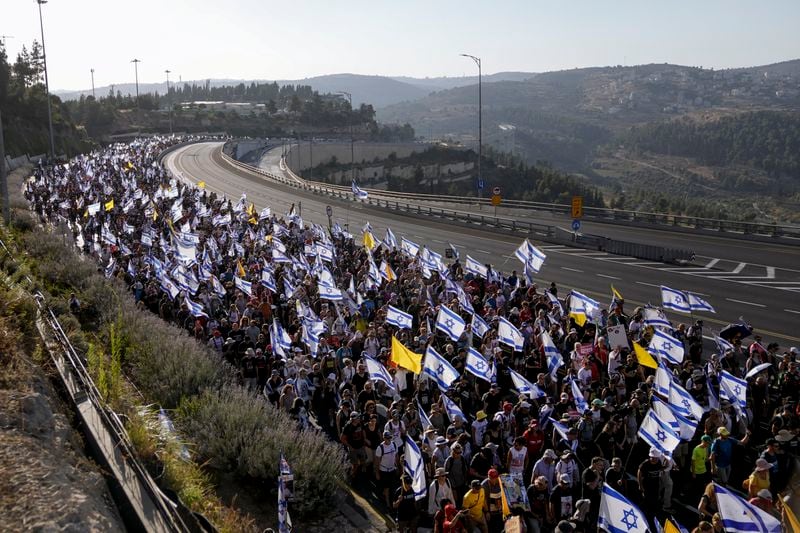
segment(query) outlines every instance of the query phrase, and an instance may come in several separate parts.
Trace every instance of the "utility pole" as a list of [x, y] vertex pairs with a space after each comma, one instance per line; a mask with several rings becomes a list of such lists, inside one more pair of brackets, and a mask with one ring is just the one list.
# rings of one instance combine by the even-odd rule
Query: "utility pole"
[[170, 101], [171, 101], [169, 94], [169, 75], [171, 72], [169, 69], [165, 70], [166, 76], [167, 92], [166, 97], [169, 110], [170, 136], [173, 134], [172, 108]]
[[139, 99], [138, 74], [138, 65], [141, 61], [135, 58], [130, 63], [134, 63], [135, 69], [135, 87], [136, 97], [137, 119], [138, 124], [139, 122], [139, 127], [141, 127], [141, 115]]
[[95, 91], [95, 87], [94, 74], [95, 70], [92, 68], [91, 70], [90, 68], [91, 75], [92, 93], [93, 99], [96, 99]]
[[3, 203], [2, 207], [3, 217], [7, 225], [10, 221], [10, 213], [8, 193], [8, 188], [6, 171], [5, 150], [4, 146], [3, 127], [1, 109], [0, 112], [0, 195], [2, 195], [2, 201]]
[[350, 112], [349, 128], [350, 130], [351, 166], [351, 183], [355, 178], [354, 153], [354, 144], [353, 121], [353, 116], [352, 94], [346, 91], [341, 91], [338, 93], [347, 96], [349, 102]]
[[478, 156], [478, 193], [479, 201], [478, 205], [480, 206], [480, 200], [482, 197], [482, 192], [484, 183], [482, 179], [481, 167], [482, 153], [482, 73], [481, 58], [467, 54], [460, 54], [461, 56], [471, 58], [476, 64], [478, 68], [479, 78], [479, 82], [478, 86], [479, 90], [478, 97], [478, 103], [479, 111], [478, 115], [479, 121], [478, 127], [479, 133]]
[[48, 2], [46, 0], [36, 0], [38, 5], [40, 22], [40, 26], [42, 45], [42, 57], [44, 69], [47, 104], [50, 142], [50, 149], [51, 159], [55, 159], [54, 135], [53, 130], [52, 120], [51, 101], [49, 91], [49, 84], [47, 67], [45, 43], [43, 26], [42, 11], [42, 5]]

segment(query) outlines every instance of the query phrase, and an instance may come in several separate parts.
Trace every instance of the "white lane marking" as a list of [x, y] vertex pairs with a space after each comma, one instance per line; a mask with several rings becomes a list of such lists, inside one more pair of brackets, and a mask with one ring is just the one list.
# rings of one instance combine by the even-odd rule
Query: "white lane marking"
[[765, 305], [736, 299], [726, 298], [727, 301], [753, 306], [764, 308], [767, 306]]
[[770, 279], [774, 279], [775, 277], [776, 269], [777, 268], [768, 266], [769, 267], [766, 267], [767, 274], [767, 278]]
[[654, 284], [638, 281], [635, 282], [635, 283], [646, 286], [654, 287], [659, 288], [662, 286], [655, 284]]
[[609, 255], [608, 253], [602, 252], [589, 252], [585, 253], [580, 253], [570, 254], [580, 257], [604, 257]]
[[482, 253], [488, 255], [493, 255], [492, 252], [487, 251], [478, 249], [474, 250], [479, 253]]
[[719, 262], [721, 260], [718, 258], [714, 258], [716, 259], [712, 259], [709, 263], [706, 264], [704, 268], [706, 269], [710, 269], [711, 268]]
[[795, 314], [800, 314], [800, 311], [796, 310], [788, 309], [784, 309], [785, 312], [787, 312]]
[[[644, 266], [663, 266], [663, 263], [649, 262], [631, 262], [626, 264], [629, 264], [627, 265]], [[660, 270], [664, 270], [662, 267], [661, 269], [657, 269]]]
[[734, 274], [738, 274], [746, 267], [747, 263], [742, 262], [737, 265], [737, 267], [731, 272]]
[[559, 267], [563, 270], [564, 270], [581, 273], [584, 272], [581, 270], [568, 267]]
[[768, 281], [764, 280], [766, 281], [761, 281], [757, 282], [757, 284], [762, 285], [773, 285], [777, 284], [782, 285], [800, 285], [800, 281], [792, 281], [782, 280]]
[[445, 244], [445, 241], [440, 240], [436, 239], [431, 239], [431, 241], [437, 243], [441, 244]]
[[620, 280], [622, 279], [618, 277], [597, 273], [599, 274], [595, 274], [599, 277], [607, 278], [608, 279]]

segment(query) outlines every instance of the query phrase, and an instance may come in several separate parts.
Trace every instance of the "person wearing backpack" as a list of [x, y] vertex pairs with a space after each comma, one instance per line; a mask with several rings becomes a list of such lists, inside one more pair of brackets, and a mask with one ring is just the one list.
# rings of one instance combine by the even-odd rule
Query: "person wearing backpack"
[[451, 446], [451, 454], [447, 459], [444, 466], [448, 474], [448, 479], [453, 490], [453, 494], [457, 498], [453, 501], [461, 501], [467, 489], [468, 475], [468, 465], [463, 456], [463, 447], [457, 442]]
[[448, 473], [445, 468], [440, 467], [435, 469], [435, 478], [431, 483], [428, 489], [428, 514], [433, 517], [442, 507], [442, 502], [446, 500], [451, 502], [454, 501], [454, 497], [451, 484], [448, 478]]
[[390, 500], [390, 494], [394, 492], [397, 479], [399, 457], [397, 445], [392, 440], [392, 433], [388, 431], [383, 431], [383, 440], [376, 448], [374, 452], [374, 468], [375, 478], [378, 485], [382, 490], [387, 507], [392, 509], [392, 504]]

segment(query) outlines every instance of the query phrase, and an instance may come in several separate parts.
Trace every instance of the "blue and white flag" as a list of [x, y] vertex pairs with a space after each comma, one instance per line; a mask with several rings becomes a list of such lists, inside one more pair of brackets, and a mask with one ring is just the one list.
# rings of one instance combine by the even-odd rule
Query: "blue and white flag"
[[186, 295], [184, 295], [184, 302], [187, 306], [191, 314], [196, 317], [202, 316], [208, 318], [208, 314], [204, 310], [204, 308], [202, 304], [193, 301]]
[[722, 338], [717, 335], [714, 335], [714, 339], [718, 352], [721, 357], [723, 358], [728, 350], [734, 350], [735, 348], [730, 342]]
[[363, 359], [366, 365], [368, 374], [371, 380], [384, 382], [390, 389], [394, 390], [395, 386], [392, 377], [387, 370], [381, 363], [370, 357], [365, 355]]
[[719, 374], [720, 397], [727, 399], [735, 406], [740, 413], [746, 408], [747, 383], [745, 380], [736, 377], [724, 370]]
[[553, 294], [549, 290], [545, 291], [545, 292], [551, 304], [551, 306], [554, 305], [558, 308], [561, 316], [565, 314], [563, 306], [559, 299]]
[[364, 200], [368, 198], [368, 194], [367, 191], [363, 190], [357, 186], [355, 180], [353, 180], [351, 186], [352, 192], [356, 199]]
[[571, 389], [574, 401], [578, 412], [581, 413], [590, 408], [584, 397], [582, 392], [579, 387], [577, 379], [571, 379]]
[[661, 310], [653, 307], [647, 307], [643, 309], [644, 326], [651, 326], [655, 328], [664, 328], [672, 330], [672, 325]]
[[478, 261], [471, 257], [472, 256], [467, 255], [464, 267], [465, 271], [474, 275], [486, 278], [488, 277], [488, 271], [487, 267]]
[[386, 323], [402, 329], [404, 328], [411, 329], [412, 327], [412, 316], [390, 305], [389, 305], [387, 310], [386, 319]]
[[318, 284], [319, 293], [320, 297], [332, 301], [339, 301], [343, 300], [343, 296], [341, 290], [337, 288], [328, 285], [324, 285]]
[[402, 236], [400, 247], [403, 253], [404, 253], [410, 257], [416, 257], [420, 249], [419, 245], [409, 240]]
[[772, 367], [772, 363], [763, 363], [758, 365], [757, 365], [747, 372], [745, 376], [746, 380], [751, 378], [755, 376], [759, 373], [768, 369]]
[[278, 533], [290, 533], [292, 529], [292, 524], [288, 509], [288, 499], [286, 483], [294, 478], [290, 467], [281, 452], [280, 457], [278, 483]]
[[665, 308], [680, 312], [684, 312], [688, 313], [692, 310], [686, 293], [682, 291], [669, 288], [665, 286], [660, 286], [662, 301], [662, 306]]
[[638, 508], [620, 493], [604, 483], [602, 489], [598, 521], [597, 524], [599, 528], [610, 533], [649, 533], [650, 529], [647, 519]]
[[671, 385], [668, 397], [670, 403], [675, 411], [683, 416], [693, 418], [698, 421], [702, 418], [704, 411], [702, 407], [691, 395], [688, 391], [674, 381]]
[[782, 529], [780, 521], [771, 515], [746, 501], [728, 489], [714, 482], [714, 491], [716, 495], [717, 505], [725, 533], [780, 533]]
[[417, 404], [418, 414], [420, 421], [421, 426], [423, 431], [424, 431], [431, 427], [436, 427], [432, 423], [429, 417], [420, 404]]
[[235, 287], [242, 291], [248, 296], [252, 297], [252, 283], [245, 280], [237, 276], [234, 276], [234, 281]]
[[521, 245], [515, 250], [515, 256], [525, 265], [535, 273], [539, 272], [547, 256], [540, 250], [534, 246], [526, 238]]
[[221, 297], [225, 297], [227, 291], [224, 286], [219, 280], [216, 276], [212, 275], [211, 280], [211, 286], [214, 292]]
[[576, 313], [585, 315], [586, 319], [592, 322], [595, 322], [600, 313], [601, 309], [600, 304], [595, 300], [577, 291], [573, 290], [569, 293], [570, 314]]
[[652, 399], [651, 408], [659, 419], [669, 425], [676, 434], [681, 438], [680, 428], [680, 424], [676, 417], [676, 416], [669, 404], [657, 396], [653, 396]]
[[281, 357], [285, 357], [287, 353], [291, 348], [292, 340], [286, 331], [283, 329], [278, 321], [273, 319], [273, 322], [270, 330], [271, 342], [274, 352]]
[[498, 338], [499, 342], [503, 343], [517, 351], [523, 351], [524, 343], [524, 338], [522, 334], [513, 324], [503, 317], [498, 317]]
[[574, 452], [580, 442], [578, 440], [570, 441], [568, 437], [568, 430], [567, 426], [551, 417], [546, 418], [553, 426], [555, 432], [566, 442], [572, 442], [572, 448]]
[[468, 372], [481, 379], [490, 383], [496, 380], [496, 376], [494, 375], [492, 366], [486, 360], [481, 353], [472, 347], [469, 347], [466, 359], [465, 368]]
[[425, 355], [423, 367], [423, 373], [434, 379], [441, 390], [445, 391], [459, 378], [459, 374], [457, 370], [431, 346], [428, 346]]
[[456, 247], [452, 244], [448, 242], [448, 245], [449, 247], [452, 251], [453, 256], [457, 261], [460, 257], [460, 255]]
[[405, 444], [404, 463], [403, 468], [404, 472], [410, 476], [412, 480], [412, 486], [416, 500], [420, 500], [424, 499], [427, 493], [427, 487], [425, 473], [425, 466], [422, 454], [414, 441], [409, 436], [404, 437]]
[[684, 347], [682, 342], [675, 338], [655, 328], [653, 336], [648, 347], [648, 351], [652, 354], [665, 359], [670, 363], [678, 365], [682, 363], [684, 358]]
[[455, 421], [455, 417], [459, 416], [463, 422], [467, 420], [463, 412], [458, 405], [445, 394], [443, 393], [441, 396], [447, 416], [451, 423]]
[[543, 331], [540, 336], [545, 356], [547, 361], [548, 371], [551, 378], [555, 378], [556, 373], [559, 368], [564, 365], [563, 357], [560, 351], [553, 342], [549, 334], [545, 331]]
[[262, 270], [260, 283], [264, 286], [269, 290], [276, 294], [278, 293], [273, 274], [270, 270], [266, 269]]
[[471, 325], [471, 329], [474, 334], [481, 338], [483, 338], [486, 332], [488, 332], [490, 328], [488, 324], [477, 313], [473, 313], [472, 318]]
[[705, 300], [696, 294], [691, 292], [686, 291], [685, 293], [687, 296], [691, 311], [704, 311], [708, 312], [715, 313], [715, 309]]
[[652, 447], [663, 453], [667, 453], [671, 454], [680, 442], [680, 438], [670, 425], [659, 418], [651, 408], [645, 416], [641, 424], [637, 435]]
[[669, 397], [671, 387], [673, 380], [672, 376], [668, 369], [663, 364], [659, 364], [656, 370], [654, 384], [655, 392], [666, 398]]
[[391, 229], [387, 227], [385, 236], [383, 242], [389, 249], [393, 249], [397, 248], [397, 241], [395, 236]]
[[532, 383], [515, 371], [509, 368], [508, 370], [512, 381], [513, 387], [522, 394], [527, 394], [532, 399], [540, 398], [546, 396], [546, 393], [539, 388], [536, 384]]
[[435, 325], [436, 329], [446, 334], [452, 341], [458, 341], [464, 331], [466, 324], [464, 320], [456, 313], [443, 304], [440, 308]]

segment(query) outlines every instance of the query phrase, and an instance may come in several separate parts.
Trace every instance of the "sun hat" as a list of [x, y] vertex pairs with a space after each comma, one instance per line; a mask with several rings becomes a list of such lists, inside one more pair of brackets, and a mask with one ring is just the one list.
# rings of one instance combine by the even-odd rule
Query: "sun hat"
[[766, 499], [771, 501], [773, 499], [772, 495], [768, 489], [762, 489], [757, 492], [757, 496], [761, 498]]
[[476, 419], [479, 421], [484, 419], [487, 418], [487, 413], [486, 415], [485, 411], [481, 410], [476, 413]]
[[435, 441], [435, 445], [439, 446], [441, 445], [445, 445], [447, 444], [447, 440], [442, 436], [438, 436]]
[[554, 450], [550, 449], [546, 449], [543, 455], [544, 458], [548, 458], [553, 460], [557, 459], [557, 456]]
[[571, 483], [571, 479], [569, 475], [567, 474], [560, 474], [558, 478], [559, 483], [567, 483], [567, 484]]
[[447, 476], [448, 474], [448, 472], [442, 467], [440, 467], [435, 470], [435, 476], [433, 477]]
[[762, 458], [758, 458], [755, 463], [755, 470], [760, 472], [763, 471], [769, 470], [771, 469], [771, 465], [766, 459]]

